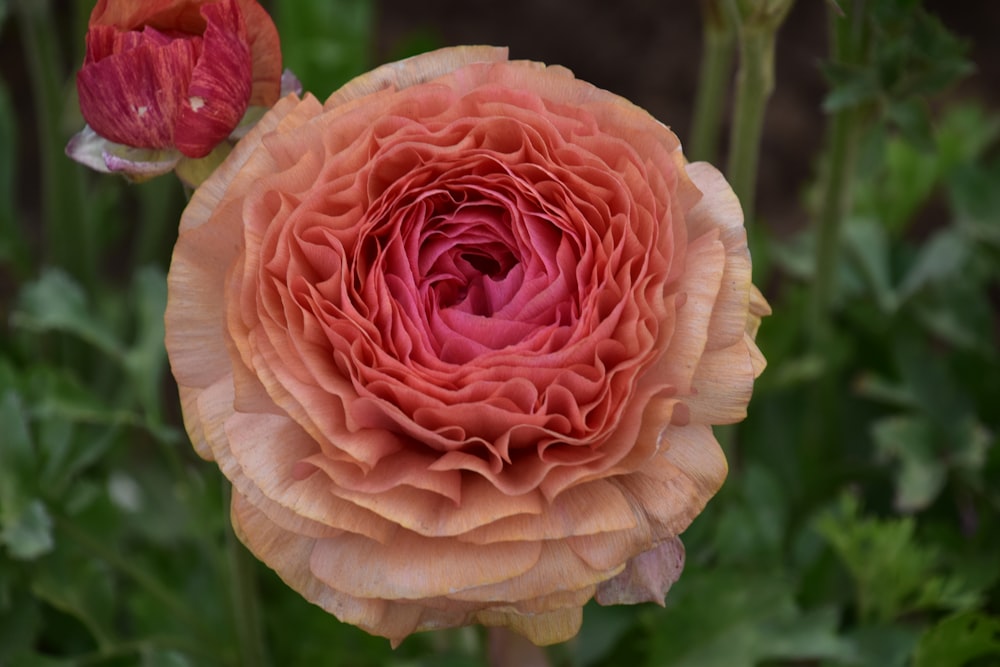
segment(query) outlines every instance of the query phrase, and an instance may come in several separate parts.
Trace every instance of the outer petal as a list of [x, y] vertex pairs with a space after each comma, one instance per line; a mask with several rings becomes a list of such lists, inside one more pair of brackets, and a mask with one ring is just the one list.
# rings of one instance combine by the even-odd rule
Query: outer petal
[[386, 64], [353, 79], [332, 94], [323, 106], [328, 109], [385, 89], [401, 90], [450, 73], [468, 64], [480, 62], [501, 62], [507, 60], [508, 48], [485, 46], [461, 46], [417, 55], [398, 62]]
[[180, 29], [190, 33], [197, 33], [204, 28], [204, 22], [200, 15], [200, 6], [208, 0], [98, 0], [91, 12], [89, 26], [101, 25], [118, 27], [123, 30], [132, 30], [144, 25], [149, 25], [159, 28], [171, 28]]
[[174, 151], [165, 151], [136, 149], [109, 141], [95, 133], [88, 125], [82, 130], [71, 138], [66, 147], [66, 154], [74, 160], [98, 172], [107, 173], [121, 172], [133, 181], [139, 181], [167, 173], [175, 168], [181, 159], [181, 155]]
[[634, 604], [645, 602], [655, 602], [663, 607], [667, 591], [680, 576], [683, 570], [685, 558], [685, 551], [681, 540], [676, 537], [665, 541], [655, 547], [632, 558], [622, 573], [599, 585], [594, 599], [601, 605]]
[[281, 97], [283, 69], [279, 35], [277, 29], [270, 16], [256, 0], [239, 0], [246, 23], [248, 41], [252, 58], [252, 89], [249, 105], [271, 107]]

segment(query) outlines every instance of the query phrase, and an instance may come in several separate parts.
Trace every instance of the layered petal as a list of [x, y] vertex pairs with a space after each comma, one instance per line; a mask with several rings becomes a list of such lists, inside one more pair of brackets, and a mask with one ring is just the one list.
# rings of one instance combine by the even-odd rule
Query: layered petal
[[563, 68], [507, 61], [505, 49], [459, 46], [388, 65], [350, 82], [325, 103], [288, 96], [261, 120], [195, 195], [183, 217], [168, 282], [167, 347], [181, 393], [187, 429], [200, 455], [214, 459], [234, 485], [233, 518], [242, 540], [293, 588], [340, 618], [397, 642], [413, 631], [473, 623], [508, 627], [540, 644], [566, 640], [578, 631], [583, 605], [594, 596], [602, 603], [660, 602], [683, 566], [683, 548], [677, 538], [722, 484], [728, 467], [710, 426], [740, 420], [764, 362], [753, 340], [767, 304], [750, 282], [750, 263], [739, 205], [721, 174], [706, 164], [687, 164], [674, 134], [633, 104], [578, 80]]

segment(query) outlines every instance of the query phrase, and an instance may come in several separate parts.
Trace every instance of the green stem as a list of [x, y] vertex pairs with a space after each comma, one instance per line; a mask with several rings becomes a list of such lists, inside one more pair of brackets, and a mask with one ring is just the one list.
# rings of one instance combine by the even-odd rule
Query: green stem
[[[852, 207], [853, 183], [857, 155], [863, 129], [864, 111], [856, 106], [839, 110], [834, 116], [828, 134], [827, 153], [829, 157], [823, 191], [821, 208], [817, 222], [814, 283], [808, 327], [813, 349], [817, 353], [822, 353], [829, 342], [831, 308], [839, 258], [841, 228]], [[834, 50], [833, 59], [838, 62], [857, 62], [863, 59], [867, 46], [865, 37], [864, 0], [855, 0], [849, 23], [834, 10], [830, 9], [831, 41]]]
[[[254, 562], [244, 546], [239, 540], [230, 526], [226, 531], [226, 551], [231, 579], [231, 593], [240, 657], [240, 667], [264, 667], [269, 664], [262, 629], [262, 625], [256, 581], [254, 574]], [[225, 486], [224, 495], [227, 511], [230, 503], [231, 492], [228, 483], [224, 481]]]
[[774, 86], [774, 49], [777, 26], [745, 22], [740, 28], [740, 59], [733, 115], [733, 133], [728, 164], [729, 181], [742, 204], [747, 222], [753, 221], [755, 214], [755, 195], [760, 143], [766, 106]]
[[[838, 110], [834, 115], [828, 130], [825, 154], [829, 156], [823, 183], [821, 207], [816, 223], [815, 270], [805, 329], [810, 354], [828, 361], [825, 371], [809, 389], [804, 417], [804, 441], [810, 444], [804, 451], [804, 479], [825, 480], [810, 491], [815, 499], [823, 497], [832, 490], [826, 485], [835, 483], [829, 472], [829, 462], [842, 435], [843, 411], [843, 379], [832, 356], [836, 348], [831, 321], [835, 287], [839, 262], [841, 229], [852, 208], [852, 192], [857, 154], [864, 127], [864, 110], [856, 107]], [[829, 11], [833, 61], [845, 63], [860, 63], [864, 61], [866, 48], [864, 0], [855, 0], [850, 18], [845, 20], [834, 8]]]
[[59, 64], [61, 60], [48, 2], [44, 0], [19, 0], [14, 4], [20, 25], [25, 57], [31, 73], [30, 81], [38, 120], [38, 146], [42, 168], [42, 199], [47, 245], [53, 262], [69, 271], [86, 285], [92, 285], [96, 277], [96, 258], [89, 221], [91, 217], [85, 204], [80, 171], [64, 154], [65, 139], [60, 124], [65, 101], [64, 85]]
[[721, 0], [702, 0], [702, 13], [704, 24], [704, 38], [697, 96], [695, 103], [690, 156], [692, 160], [715, 161], [717, 154], [719, 135], [723, 115], [725, 94], [729, 84], [735, 40], [732, 24], [721, 5]]

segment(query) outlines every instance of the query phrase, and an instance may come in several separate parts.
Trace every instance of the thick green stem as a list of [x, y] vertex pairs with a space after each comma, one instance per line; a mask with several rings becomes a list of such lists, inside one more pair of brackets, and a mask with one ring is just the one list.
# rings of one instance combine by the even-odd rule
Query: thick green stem
[[747, 221], [753, 221], [755, 213], [755, 196], [760, 144], [766, 106], [774, 86], [774, 50], [776, 30], [767, 25], [744, 25], [740, 30], [740, 62], [734, 107], [732, 143], [729, 155], [728, 170], [729, 181], [742, 204]]
[[815, 271], [810, 312], [809, 332], [815, 352], [822, 352], [829, 341], [830, 315], [838, 263], [842, 222], [850, 211], [852, 196], [852, 188], [855, 159], [861, 134], [859, 115], [855, 108], [838, 112], [833, 120], [830, 132], [829, 162], [821, 209], [817, 224], [815, 256]]
[[80, 172], [64, 153], [65, 140], [60, 123], [65, 100], [64, 85], [59, 64], [61, 60], [48, 2], [44, 0], [20, 0], [14, 4], [20, 25], [25, 57], [31, 73], [30, 81], [38, 124], [38, 147], [42, 169], [42, 199], [45, 230], [51, 261], [69, 271], [86, 285], [94, 284], [97, 265], [92, 235], [89, 225], [91, 219], [84, 201]]
[[[836, 111], [829, 130], [827, 148], [829, 159], [825, 176], [821, 208], [817, 222], [813, 292], [808, 327], [813, 351], [821, 354], [829, 342], [830, 314], [839, 255], [842, 223], [850, 212], [852, 204], [852, 190], [856, 159], [863, 129], [863, 110], [855, 106]], [[830, 10], [830, 34], [834, 62], [860, 62], [867, 47], [865, 31], [864, 0], [855, 0], [850, 17], [845, 19], [834, 10]]]
[[[269, 664], [264, 640], [257, 587], [254, 572], [254, 562], [244, 546], [237, 537], [231, 527], [226, 530], [226, 552], [231, 580], [231, 594], [241, 667], [265, 667]], [[228, 510], [231, 491], [227, 484], [224, 496]]]
[[735, 33], [720, 0], [702, 0], [702, 13], [704, 25], [703, 44], [697, 96], [694, 110], [689, 157], [693, 160], [715, 161], [717, 157], [718, 143], [724, 108], [725, 95], [729, 85], [735, 40]]
[[[836, 348], [831, 321], [840, 250], [841, 229], [852, 208], [852, 188], [855, 178], [856, 158], [865, 124], [865, 110], [856, 106], [836, 111], [828, 129], [825, 153], [828, 157], [823, 183], [821, 207], [816, 223], [815, 271], [805, 329], [809, 353], [817, 358], [831, 360]], [[836, 483], [827, 472], [828, 463], [840, 440], [843, 408], [843, 380], [834, 360], [829, 363], [824, 374], [809, 388], [807, 409], [804, 413], [804, 439], [809, 445], [804, 451], [804, 479], [823, 480], [831, 484]], [[832, 58], [835, 62], [859, 64], [865, 60], [866, 46], [864, 0], [855, 0], [849, 17], [845, 18], [834, 9], [830, 10]], [[816, 488], [809, 490], [817, 497], [825, 497], [830, 488]]]

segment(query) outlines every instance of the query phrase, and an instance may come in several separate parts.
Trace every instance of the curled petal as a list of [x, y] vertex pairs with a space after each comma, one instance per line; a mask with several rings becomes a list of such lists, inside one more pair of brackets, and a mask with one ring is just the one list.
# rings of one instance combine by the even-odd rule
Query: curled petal
[[96, 171], [107, 173], [121, 173], [133, 182], [138, 182], [171, 172], [183, 158], [177, 151], [169, 151], [136, 149], [109, 141], [95, 133], [88, 125], [82, 130], [71, 138], [66, 147], [66, 154], [74, 160]]
[[683, 570], [685, 558], [685, 552], [681, 539], [674, 537], [663, 542], [655, 547], [632, 558], [621, 573], [599, 585], [594, 600], [603, 605], [626, 604], [636, 604], [644, 602], [652, 602], [664, 606], [666, 593], [679, 578]]

